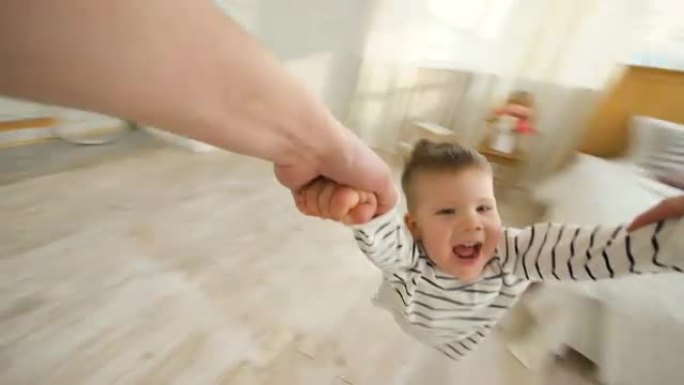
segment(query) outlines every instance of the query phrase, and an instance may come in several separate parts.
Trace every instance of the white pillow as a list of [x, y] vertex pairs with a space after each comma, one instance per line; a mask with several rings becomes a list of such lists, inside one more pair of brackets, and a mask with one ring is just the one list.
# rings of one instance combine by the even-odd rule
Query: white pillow
[[629, 129], [630, 132], [628, 153], [627, 157], [635, 164], [640, 165], [644, 159], [650, 154], [657, 151], [658, 143], [651, 127], [655, 125], [657, 126], [658, 119], [644, 116], [635, 116], [631, 118]]
[[631, 136], [630, 157], [634, 163], [647, 170], [656, 178], [665, 177], [675, 171], [684, 169], [684, 126], [676, 123], [643, 116], [637, 116], [632, 119], [631, 126]]
[[639, 187], [649, 191], [659, 198], [664, 199], [670, 197], [679, 196], [683, 194], [682, 190], [678, 188], [658, 181], [651, 178], [641, 176], [637, 180]]

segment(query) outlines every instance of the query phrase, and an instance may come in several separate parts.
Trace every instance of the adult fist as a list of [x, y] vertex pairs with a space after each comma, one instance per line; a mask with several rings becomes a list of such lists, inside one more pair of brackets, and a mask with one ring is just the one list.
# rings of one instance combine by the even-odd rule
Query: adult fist
[[393, 208], [398, 203], [398, 193], [393, 183], [390, 168], [385, 162], [356, 136], [344, 127], [333, 143], [329, 143], [328, 150], [322, 153], [320, 157], [294, 164], [275, 164], [275, 174], [280, 183], [292, 190], [293, 194], [321, 175], [341, 185], [345, 185], [358, 190], [370, 192], [375, 195], [377, 205], [375, 215], [383, 214]]

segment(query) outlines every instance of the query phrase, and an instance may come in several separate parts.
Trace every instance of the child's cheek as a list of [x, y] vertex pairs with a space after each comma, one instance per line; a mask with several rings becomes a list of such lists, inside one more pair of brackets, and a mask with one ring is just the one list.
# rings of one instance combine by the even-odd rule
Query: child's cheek
[[481, 256], [487, 259], [491, 258], [493, 255], [493, 250], [495, 249], [494, 245], [495, 246], [493, 242], [491, 242], [491, 239], [485, 239], [485, 241], [482, 245], [480, 252]]
[[503, 234], [501, 230], [494, 230], [494, 229], [488, 233], [485, 244], [485, 246], [483, 249], [486, 258], [490, 258], [494, 256], [496, 249]]

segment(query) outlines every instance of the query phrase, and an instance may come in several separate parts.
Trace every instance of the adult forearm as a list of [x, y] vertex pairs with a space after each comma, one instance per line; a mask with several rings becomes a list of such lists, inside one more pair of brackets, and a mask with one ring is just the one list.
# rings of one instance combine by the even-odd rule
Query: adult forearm
[[293, 163], [303, 157], [317, 157], [333, 150], [346, 134], [321, 103], [283, 69], [272, 56], [208, 0], [126, 0], [112, 1], [74, 0], [55, 2], [28, 0], [5, 0], [0, 13], [0, 93], [34, 100], [96, 111], [159, 127], [234, 151], [282, 163]]

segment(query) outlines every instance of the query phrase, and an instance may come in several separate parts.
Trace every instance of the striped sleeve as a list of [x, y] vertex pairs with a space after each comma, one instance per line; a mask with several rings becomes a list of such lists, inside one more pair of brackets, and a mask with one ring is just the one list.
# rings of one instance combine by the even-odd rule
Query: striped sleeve
[[377, 217], [365, 224], [361, 225], [350, 226], [353, 231], [358, 247], [369, 259], [373, 263], [382, 270], [388, 272], [393, 272], [409, 270], [415, 265], [420, 252], [418, 247], [405, 227], [397, 210], [393, 209], [389, 212]]
[[621, 227], [584, 227], [556, 224], [538, 224], [522, 229], [505, 229], [498, 251], [505, 269], [522, 278], [535, 281], [548, 279], [563, 280], [595, 280], [607, 278], [615, 278], [633, 274], [671, 272], [681, 272], [684, 267], [684, 220], [680, 218], [656, 223], [629, 233]]

